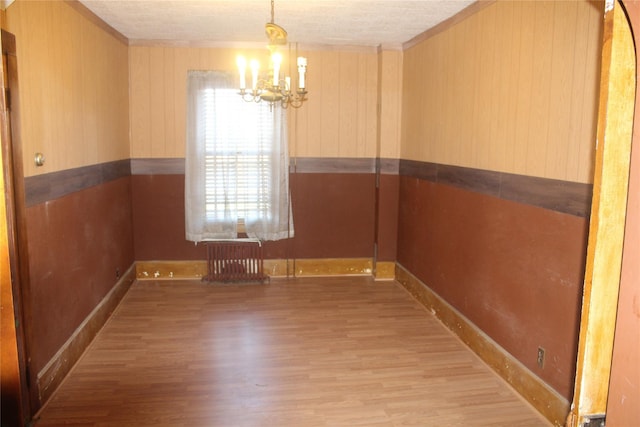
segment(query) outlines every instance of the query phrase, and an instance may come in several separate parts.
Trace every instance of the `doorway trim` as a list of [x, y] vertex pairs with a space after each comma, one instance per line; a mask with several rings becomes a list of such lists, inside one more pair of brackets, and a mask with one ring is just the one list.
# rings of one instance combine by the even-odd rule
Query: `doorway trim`
[[[27, 295], [29, 291], [29, 275], [28, 252], [26, 234], [26, 207], [24, 195], [24, 179], [20, 132], [17, 61], [15, 35], [1, 29], [2, 63], [0, 70], [3, 91], [0, 103], [0, 126], [3, 168], [1, 185], [5, 192], [6, 209], [3, 213], [3, 226], [6, 226], [6, 234], [3, 233], [1, 244], [8, 251], [8, 269], [10, 279], [2, 281], [3, 304], [10, 305], [11, 311], [6, 317], [12, 316], [11, 331], [5, 331], [3, 327], [3, 357], [7, 344], [15, 357], [10, 364], [17, 369], [16, 386], [10, 393], [16, 407], [11, 410], [9, 415], [17, 425], [24, 425], [30, 420], [34, 411], [39, 405], [39, 398], [34, 384], [35, 378], [29, 372], [29, 335]], [[7, 336], [10, 340], [5, 342]]]
[[567, 422], [568, 427], [585, 426], [596, 420], [605, 420], [619, 292], [627, 202], [636, 86], [636, 62], [633, 38], [629, 22], [622, 5], [618, 0], [607, 0], [605, 4], [600, 93], [598, 116], [593, 196], [586, 263], [580, 331], [573, 402]]

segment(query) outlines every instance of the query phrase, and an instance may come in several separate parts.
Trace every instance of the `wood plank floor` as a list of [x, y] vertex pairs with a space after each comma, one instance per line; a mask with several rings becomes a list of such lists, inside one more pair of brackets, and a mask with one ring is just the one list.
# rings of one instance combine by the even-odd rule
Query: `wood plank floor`
[[375, 282], [367, 278], [304, 279], [272, 281], [269, 285], [209, 285], [196, 282], [136, 282], [98, 336], [40, 414], [37, 427], [65, 425], [84, 426], [309, 426], [546, 426], [550, 425], [482, 362], [395, 282]]

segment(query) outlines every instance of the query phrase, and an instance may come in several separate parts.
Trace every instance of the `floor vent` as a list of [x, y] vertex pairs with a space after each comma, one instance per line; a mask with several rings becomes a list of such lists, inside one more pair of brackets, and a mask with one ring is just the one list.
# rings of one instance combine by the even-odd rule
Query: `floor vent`
[[264, 265], [263, 248], [260, 241], [254, 240], [239, 240], [235, 241], [221, 241], [207, 242], [207, 275], [203, 277], [203, 281], [212, 282], [263, 282], [269, 278], [264, 273]]

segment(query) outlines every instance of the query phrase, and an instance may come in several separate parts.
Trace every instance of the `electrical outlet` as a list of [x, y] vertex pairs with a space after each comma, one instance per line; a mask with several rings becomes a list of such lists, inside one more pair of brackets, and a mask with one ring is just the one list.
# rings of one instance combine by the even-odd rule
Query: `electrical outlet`
[[545, 349], [541, 347], [538, 347], [537, 356], [537, 363], [540, 368], [542, 368], [544, 367]]

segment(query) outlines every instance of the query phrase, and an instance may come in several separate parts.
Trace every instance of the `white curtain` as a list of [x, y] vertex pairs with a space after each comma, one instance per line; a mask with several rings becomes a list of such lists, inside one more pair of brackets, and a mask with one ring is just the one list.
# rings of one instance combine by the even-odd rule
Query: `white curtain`
[[290, 204], [286, 111], [277, 105], [271, 110], [268, 105], [243, 102], [231, 83], [232, 79], [225, 73], [213, 71], [190, 71], [188, 75], [186, 160], [185, 165], [185, 217], [186, 239], [194, 242], [236, 238], [238, 220], [244, 220], [248, 237], [264, 240], [278, 240], [293, 237], [293, 223]]

